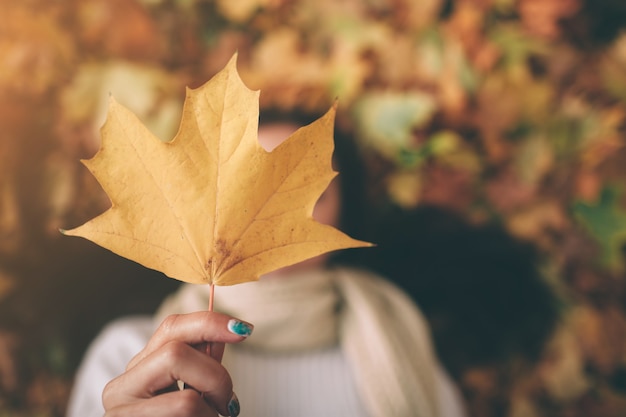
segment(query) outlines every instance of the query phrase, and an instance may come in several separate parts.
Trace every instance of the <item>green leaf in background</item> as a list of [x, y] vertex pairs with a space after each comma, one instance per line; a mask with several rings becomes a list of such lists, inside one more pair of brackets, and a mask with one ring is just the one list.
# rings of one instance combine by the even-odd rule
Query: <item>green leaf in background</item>
[[414, 147], [413, 140], [413, 131], [423, 126], [430, 120], [436, 109], [435, 99], [430, 95], [418, 92], [405, 93], [389, 92], [372, 92], [363, 96], [354, 106], [354, 117], [357, 123], [359, 136], [367, 145], [372, 147], [391, 160], [396, 160], [401, 152]]
[[515, 72], [522, 70], [527, 71], [527, 59], [533, 55], [544, 55], [549, 52], [546, 44], [537, 39], [525, 35], [519, 26], [503, 23], [499, 23], [489, 34], [490, 39], [497, 45], [502, 52], [501, 63], [504, 69]]
[[469, 147], [464, 144], [462, 139], [457, 132], [449, 130], [443, 130], [433, 133], [421, 146], [410, 148], [402, 148], [398, 150], [396, 158], [401, 167], [410, 169], [418, 167], [425, 161], [432, 158], [446, 165], [464, 170], [468, 172], [475, 173], [481, 171], [481, 164], [479, 156]]
[[621, 271], [624, 267], [622, 253], [622, 247], [626, 241], [626, 210], [619, 204], [620, 196], [622, 192], [621, 188], [608, 186], [603, 189], [599, 199], [595, 204], [590, 204], [586, 202], [580, 201], [574, 203], [573, 208], [574, 217], [578, 220], [599, 244], [601, 251], [600, 261], [605, 266], [615, 271]]

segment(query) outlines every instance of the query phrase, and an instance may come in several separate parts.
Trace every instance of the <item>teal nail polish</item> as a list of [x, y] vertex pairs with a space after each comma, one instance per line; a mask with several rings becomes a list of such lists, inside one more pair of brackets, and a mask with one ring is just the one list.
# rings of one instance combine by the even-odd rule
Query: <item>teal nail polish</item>
[[237, 397], [234, 392], [227, 406], [228, 411], [230, 417], [237, 417], [240, 413], [240, 405]]
[[229, 331], [237, 335], [247, 337], [252, 333], [253, 326], [247, 323], [234, 319], [229, 320], [227, 327]]

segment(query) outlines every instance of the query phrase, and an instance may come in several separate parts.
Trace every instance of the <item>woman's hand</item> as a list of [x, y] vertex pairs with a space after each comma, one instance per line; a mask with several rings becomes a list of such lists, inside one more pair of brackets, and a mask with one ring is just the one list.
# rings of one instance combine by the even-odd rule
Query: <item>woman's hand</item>
[[[124, 373], [107, 384], [103, 393], [103, 403], [107, 417], [119, 416], [148, 417], [174, 416], [179, 417], [213, 416], [222, 415], [236, 417], [239, 413], [239, 403], [233, 391], [231, 378], [221, 363], [225, 343], [236, 343], [245, 339], [251, 332], [253, 326], [216, 312], [199, 312], [190, 314], [169, 316], [159, 327], [143, 350], [132, 359]], [[186, 389], [179, 390], [177, 381], [184, 381]]]

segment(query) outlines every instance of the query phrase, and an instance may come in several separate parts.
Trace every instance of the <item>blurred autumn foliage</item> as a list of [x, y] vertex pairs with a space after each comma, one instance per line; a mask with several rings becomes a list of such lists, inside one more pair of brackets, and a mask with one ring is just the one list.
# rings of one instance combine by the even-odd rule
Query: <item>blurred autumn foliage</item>
[[535, 244], [543, 255], [545, 279], [559, 297], [561, 319], [543, 355], [504, 383], [502, 369], [470, 364], [458, 378], [473, 416], [626, 416], [626, 338], [624, 244], [626, 240], [626, 139], [626, 3], [619, 0], [92, 0], [3, 0], [0, 4], [0, 306], [0, 416], [62, 416], [72, 374], [88, 341], [106, 321], [120, 314], [150, 312], [176, 284], [85, 242], [62, 237], [57, 228], [74, 226], [103, 211], [109, 204], [99, 186], [78, 160], [96, 152], [109, 93], [136, 113], [155, 134], [166, 141], [176, 133], [186, 86], [198, 87], [223, 66], [236, 50], [240, 74], [249, 87], [262, 90], [260, 106], [321, 112], [339, 97], [338, 124], [355, 134], [368, 166], [370, 198], [375, 208], [438, 205], [459, 213], [472, 223], [497, 222], [518, 237]]

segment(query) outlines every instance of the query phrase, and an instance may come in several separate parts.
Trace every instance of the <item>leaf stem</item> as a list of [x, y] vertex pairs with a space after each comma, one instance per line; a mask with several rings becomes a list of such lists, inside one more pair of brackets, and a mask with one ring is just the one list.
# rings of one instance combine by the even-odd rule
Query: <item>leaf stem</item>
[[208, 311], [212, 312], [213, 310], [214, 299], [215, 285], [216, 284], [212, 283], [211, 282], [210, 287], [209, 302]]
[[[211, 312], [213, 311], [214, 301], [215, 284], [211, 282], [210, 287], [209, 300], [208, 311]], [[212, 342], [208, 342], [205, 349], [205, 353], [210, 356], [211, 354]]]

